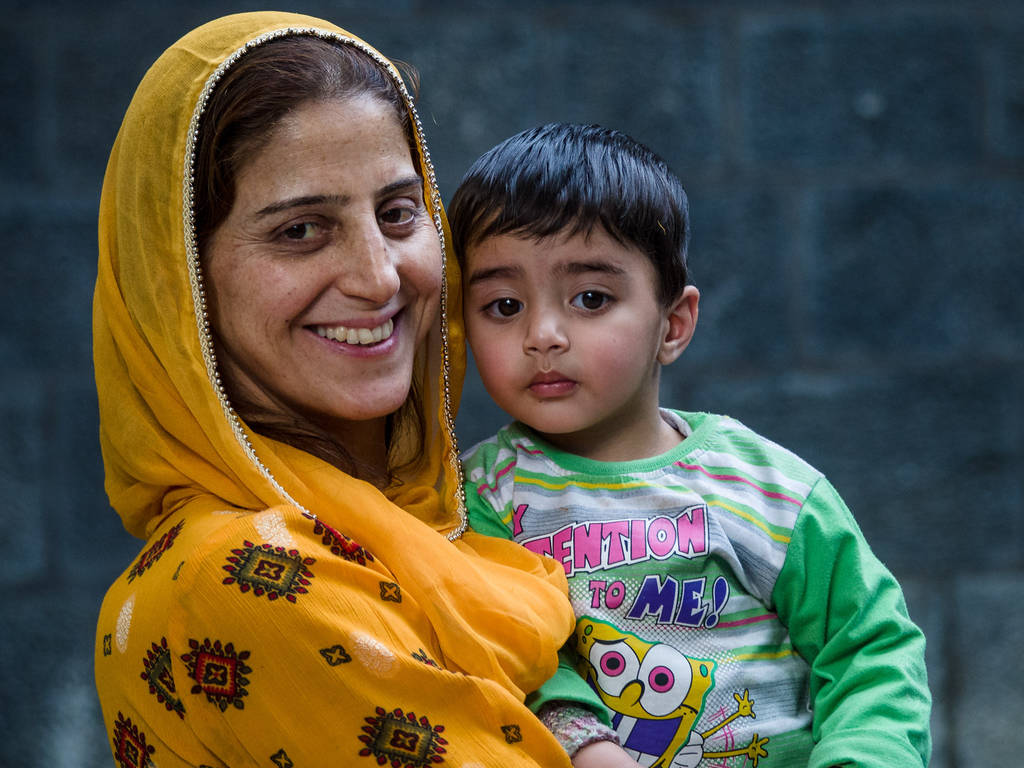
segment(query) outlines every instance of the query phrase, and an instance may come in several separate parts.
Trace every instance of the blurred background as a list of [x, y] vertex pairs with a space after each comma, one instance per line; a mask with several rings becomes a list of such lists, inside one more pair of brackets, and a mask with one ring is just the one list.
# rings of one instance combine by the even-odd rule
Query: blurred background
[[[928, 664], [935, 701], [933, 767], [958, 768], [1018, 764], [1024, 748], [1024, 322], [1024, 3], [1011, 0], [858, 2], [637, 0], [633, 2], [510, 0], [455, 2], [288, 2], [287, 9], [319, 15], [355, 32], [387, 55], [414, 63], [422, 77], [420, 108], [445, 200], [472, 159], [507, 135], [549, 120], [597, 122], [624, 130], [658, 151], [681, 176], [692, 200], [691, 266], [702, 295], [700, 324], [692, 346], [664, 377], [663, 402], [678, 407], [729, 413], [792, 449], [827, 473], [851, 506], [874, 549], [904, 583], [911, 613], [928, 634]], [[91, 359], [90, 309], [96, 257], [95, 221], [105, 160], [134, 89], [150, 63], [185, 31], [223, 13], [266, 8], [236, 1], [95, 2], [0, 2], [0, 77], [2, 81], [0, 219], [11, 238], [2, 254], [0, 449], [2, 630], [0, 636], [0, 760], [4, 765], [90, 768], [114, 764], [92, 684], [93, 627], [102, 593], [141, 548], [122, 530], [103, 493]], [[470, 375], [458, 427], [465, 446], [491, 433], [505, 419]]]

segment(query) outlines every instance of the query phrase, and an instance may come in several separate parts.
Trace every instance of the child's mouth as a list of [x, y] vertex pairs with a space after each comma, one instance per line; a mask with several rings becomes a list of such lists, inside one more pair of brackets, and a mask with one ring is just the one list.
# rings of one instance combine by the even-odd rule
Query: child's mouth
[[569, 394], [576, 389], [578, 383], [558, 371], [542, 372], [534, 376], [529, 385], [529, 390], [535, 395], [542, 397], [556, 397]]

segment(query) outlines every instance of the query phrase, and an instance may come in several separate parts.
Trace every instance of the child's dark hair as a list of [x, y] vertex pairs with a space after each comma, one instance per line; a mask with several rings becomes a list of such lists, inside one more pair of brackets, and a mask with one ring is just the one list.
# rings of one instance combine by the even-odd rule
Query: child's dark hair
[[552, 123], [514, 135], [482, 155], [469, 169], [457, 189], [448, 208], [455, 251], [461, 263], [467, 250], [489, 237], [507, 234], [539, 239], [562, 233], [567, 236], [590, 233], [598, 225], [623, 245], [636, 247], [649, 257], [658, 274], [658, 300], [667, 307], [679, 296], [687, 283], [686, 252], [690, 233], [687, 197], [681, 182], [657, 154], [622, 132], [593, 125]]

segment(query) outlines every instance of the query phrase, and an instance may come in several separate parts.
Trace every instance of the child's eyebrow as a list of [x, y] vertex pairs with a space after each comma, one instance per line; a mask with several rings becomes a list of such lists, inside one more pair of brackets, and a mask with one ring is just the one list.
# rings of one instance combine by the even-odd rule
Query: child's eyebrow
[[466, 281], [466, 285], [469, 286], [482, 282], [495, 279], [508, 279], [520, 277], [524, 274], [524, 270], [521, 266], [505, 265], [490, 268], [474, 270]]
[[579, 275], [591, 272], [598, 272], [613, 275], [622, 275], [626, 274], [626, 270], [617, 264], [605, 261], [572, 261], [558, 265], [554, 271], [560, 275]]
[[[594, 272], [617, 276], [626, 274], [626, 269], [609, 261], [594, 260], [596, 261], [570, 261], [556, 265], [552, 271], [555, 277], [581, 275]], [[490, 280], [499, 279], [509, 279], [522, 278], [526, 270], [520, 265], [501, 265], [496, 267], [474, 270], [466, 281], [466, 287]]]

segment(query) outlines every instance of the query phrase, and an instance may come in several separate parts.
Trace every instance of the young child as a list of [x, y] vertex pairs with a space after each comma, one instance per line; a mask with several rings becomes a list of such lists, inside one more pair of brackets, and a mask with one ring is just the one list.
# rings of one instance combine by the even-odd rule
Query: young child
[[577, 669], [608, 708], [621, 746], [643, 766], [925, 766], [931, 750], [923, 633], [909, 620], [900, 586], [872, 552], [846, 506], [825, 477], [793, 454], [728, 417], [658, 408], [659, 371], [683, 353], [697, 325], [699, 293], [687, 278], [688, 204], [681, 183], [654, 153], [622, 133], [593, 126], [554, 124], [515, 135], [481, 157], [466, 174], [449, 207], [454, 247], [463, 262], [467, 335], [484, 385], [500, 407], [517, 420], [464, 455], [470, 523], [479, 532], [512, 538], [563, 563], [578, 621], [573, 641]]

